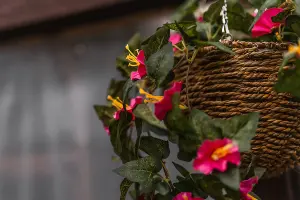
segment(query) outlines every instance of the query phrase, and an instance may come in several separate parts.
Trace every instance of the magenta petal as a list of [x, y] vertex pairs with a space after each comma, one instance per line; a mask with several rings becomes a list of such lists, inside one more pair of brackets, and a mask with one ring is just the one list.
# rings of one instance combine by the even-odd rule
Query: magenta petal
[[238, 166], [239, 164], [240, 166], [241, 161], [241, 157], [239, 152], [235, 152], [233, 153], [232, 153], [226, 156], [226, 160], [229, 160], [227, 161]]
[[147, 73], [145, 65], [142, 64], [138, 66], [138, 72], [140, 75], [140, 77], [145, 77], [143, 76], [147, 75]]
[[130, 105], [131, 109], [134, 109], [138, 104], [142, 104], [143, 102], [143, 97], [142, 96], [138, 96], [136, 97], [131, 99], [130, 101]]
[[198, 159], [196, 158], [193, 163], [193, 166], [194, 170], [200, 171], [202, 173], [206, 175], [211, 174], [211, 173], [213, 170], [211, 163], [206, 160], [202, 159]]
[[120, 112], [123, 110], [119, 110], [115, 112], [113, 117], [114, 117], [115, 120], [119, 120], [120, 116]]
[[104, 130], [106, 131], [108, 135], [110, 135], [110, 131], [108, 126], [104, 126]]
[[137, 56], [137, 60], [140, 64], [145, 65], [144, 62], [145, 62], [145, 58], [144, 51], [143, 50], [139, 51], [139, 54]]
[[213, 168], [221, 172], [225, 172], [227, 169], [227, 160], [225, 159], [221, 159], [217, 161], [212, 161], [211, 164]]
[[140, 73], [139, 75], [138, 71], [133, 71], [132, 73], [131, 71], [130, 79], [133, 80], [140, 80], [141, 78]]
[[272, 28], [278, 27], [281, 23], [276, 23], [272, 22], [272, 17], [277, 15], [278, 14], [284, 10], [281, 8], [271, 8], [264, 11], [264, 12], [257, 21], [254, 25], [252, 31], [252, 37], [258, 37], [263, 35], [268, 34], [272, 32]]
[[172, 44], [173, 45], [174, 45], [181, 41], [182, 38], [180, 34], [178, 33], [174, 33], [170, 35], [169, 40]]
[[198, 22], [203, 22], [204, 20], [203, 16], [199, 16], [197, 19]]
[[160, 120], [163, 120], [165, 117], [168, 111], [170, 111], [172, 109], [172, 105], [171, 103], [169, 104], [164, 101], [160, 101], [160, 102], [154, 104], [155, 109], [154, 113], [156, 117]]

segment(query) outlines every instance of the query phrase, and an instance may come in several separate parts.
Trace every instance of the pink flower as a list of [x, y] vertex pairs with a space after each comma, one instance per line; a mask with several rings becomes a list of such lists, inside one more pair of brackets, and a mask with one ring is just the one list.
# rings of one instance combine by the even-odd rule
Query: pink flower
[[137, 71], [135, 71], [131, 72], [130, 77], [131, 80], [139, 80], [144, 77], [147, 73], [145, 65], [145, 57], [144, 52], [145, 51], [141, 50], [142, 51], [136, 50], [138, 53], [137, 57], [129, 48], [129, 45], [126, 45], [126, 49], [127, 49], [129, 53], [126, 58], [129, 62], [129, 65], [127, 66], [136, 67], [137, 67]]
[[172, 199], [175, 200], [205, 200], [199, 197], [192, 197], [192, 193], [188, 192], [182, 192], [178, 194]]
[[[107, 99], [111, 101], [113, 106], [116, 107], [117, 111], [114, 114], [114, 119], [119, 120], [120, 116], [120, 113], [124, 111], [123, 104], [123, 102], [118, 98], [115, 99], [110, 96], [108, 96]], [[134, 117], [133, 111], [137, 105], [143, 103], [143, 98], [140, 96], [134, 97], [136, 98], [131, 99], [129, 107], [127, 104], [126, 106], [126, 110], [127, 112], [132, 114], [132, 120], [135, 120], [135, 115]]]
[[144, 76], [148, 74], [147, 73], [146, 68], [144, 63], [145, 61], [144, 51], [143, 50], [139, 51], [139, 53], [137, 57], [137, 60], [139, 63], [137, 71], [131, 72], [130, 78], [132, 79], [130, 80], [139, 80], [144, 77]]
[[155, 115], [159, 120], [163, 120], [165, 117], [168, 111], [172, 110], [172, 98], [173, 94], [178, 93], [180, 93], [182, 86], [182, 82], [174, 82], [172, 85], [172, 87], [164, 91], [164, 95], [162, 99], [154, 104], [155, 108]]
[[106, 131], [108, 135], [110, 135], [110, 131], [108, 126], [104, 126], [104, 130]]
[[198, 22], [204, 22], [204, 20], [203, 16], [199, 16], [197, 19]]
[[254, 177], [249, 179], [248, 179], [241, 182], [240, 185], [240, 189], [241, 195], [243, 200], [254, 200], [256, 199], [249, 194], [248, 193], [252, 191], [254, 185], [258, 183], [258, 177]]
[[240, 161], [241, 159], [240, 154], [238, 150], [238, 145], [233, 142], [232, 140], [225, 138], [223, 139], [209, 140], [205, 140], [199, 148], [198, 150], [196, 159], [194, 161], [193, 165], [194, 169], [199, 171], [206, 175], [210, 174], [214, 169], [215, 169], [222, 172], [226, 171], [227, 167], [227, 163], [229, 162], [236, 165], [240, 165]]
[[[182, 40], [182, 36], [178, 33], [172, 33], [170, 36], [169, 41], [173, 44], [171, 45], [176, 45], [178, 43]], [[173, 51], [175, 52], [177, 50], [174, 46]]]
[[283, 10], [282, 8], [271, 8], [264, 11], [264, 12], [260, 17], [256, 23], [255, 23], [253, 28], [252, 29], [252, 37], [259, 37], [268, 34], [272, 33], [272, 30], [275, 28], [279, 27], [282, 23], [276, 23], [272, 21], [272, 17], [275, 16], [280, 13], [284, 11]]

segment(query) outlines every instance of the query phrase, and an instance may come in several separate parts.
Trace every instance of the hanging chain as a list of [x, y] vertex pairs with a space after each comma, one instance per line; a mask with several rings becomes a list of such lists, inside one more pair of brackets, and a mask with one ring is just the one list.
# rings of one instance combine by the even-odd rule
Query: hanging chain
[[223, 4], [222, 9], [220, 14], [222, 17], [222, 31], [223, 35], [221, 39], [222, 40], [232, 40], [232, 36], [229, 30], [228, 24], [227, 7], [227, 0], [224, 0], [224, 6]]

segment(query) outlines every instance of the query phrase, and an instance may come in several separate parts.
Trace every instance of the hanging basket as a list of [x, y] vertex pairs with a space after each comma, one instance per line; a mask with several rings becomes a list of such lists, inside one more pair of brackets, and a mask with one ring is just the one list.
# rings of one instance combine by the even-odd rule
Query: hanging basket
[[261, 42], [225, 41], [222, 43], [230, 47], [235, 53], [234, 56], [219, 50], [214, 47], [204, 47], [198, 54], [193, 64], [189, 67], [187, 61], [174, 70], [176, 80], [180, 80], [187, 84], [181, 94], [181, 102], [192, 107], [199, 109], [205, 112], [213, 118], [230, 118], [236, 115], [240, 115], [252, 112], [260, 112], [260, 120], [256, 135], [252, 141], [252, 148], [250, 153], [244, 154], [243, 159], [243, 165], [247, 167], [254, 155], [256, 165], [267, 169], [266, 176], [272, 176], [280, 174], [285, 171], [298, 165], [300, 160], [300, 102], [294, 99], [291, 95], [282, 93], [276, 93], [273, 88], [277, 80], [278, 69], [282, 62], [283, 54], [288, 48], [288, 43]]

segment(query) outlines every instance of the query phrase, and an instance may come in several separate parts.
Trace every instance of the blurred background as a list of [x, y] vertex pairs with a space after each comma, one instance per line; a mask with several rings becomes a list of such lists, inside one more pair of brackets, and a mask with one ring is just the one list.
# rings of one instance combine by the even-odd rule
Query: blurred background
[[[134, 33], [139, 32], [145, 37], [151, 35], [159, 25], [165, 23], [172, 12], [182, 1], [177, 0], [28, 0], [1, 0], [0, 7], [0, 200], [114, 200], [119, 199], [119, 184], [121, 179], [111, 171], [121, 164], [112, 160], [113, 153], [109, 139], [95, 113], [93, 109], [93, 104], [105, 104], [106, 90], [111, 78], [120, 76], [115, 67], [115, 57], [123, 52], [125, 44]], [[255, 190], [265, 200], [300, 200], [300, 172], [293, 170], [288, 173], [277, 178], [262, 181]]]

